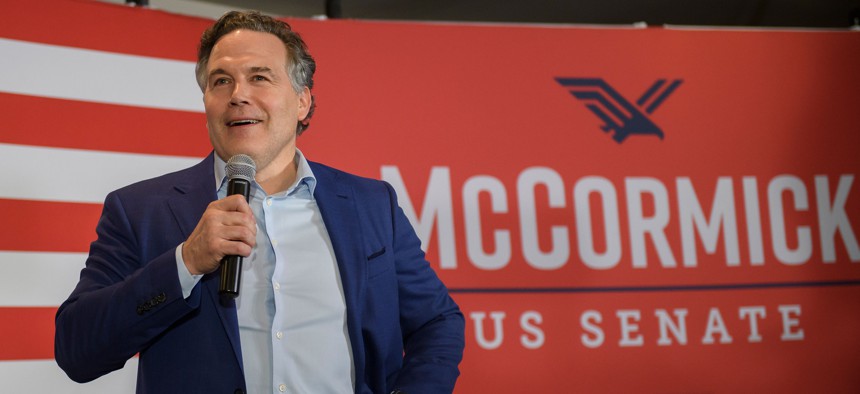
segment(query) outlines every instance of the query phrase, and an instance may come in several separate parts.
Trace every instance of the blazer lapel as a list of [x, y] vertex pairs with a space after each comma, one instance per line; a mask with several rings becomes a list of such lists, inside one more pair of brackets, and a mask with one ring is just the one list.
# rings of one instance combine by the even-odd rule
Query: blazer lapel
[[[178, 194], [167, 202], [185, 239], [192, 233], [209, 203], [217, 199], [217, 193], [215, 189], [214, 168], [214, 153], [210, 153], [203, 161], [190, 169], [187, 176], [183, 182], [177, 183], [174, 187]], [[214, 272], [206, 275], [200, 281], [201, 289], [211, 300], [217, 311], [218, 316], [230, 341], [239, 365], [242, 366], [242, 360], [235, 300], [221, 297], [218, 292], [220, 281], [220, 268]]]
[[[338, 181], [338, 174], [326, 167], [309, 162], [317, 182], [314, 195], [330, 238], [338, 266], [346, 304], [348, 329], [355, 359], [364, 359], [361, 331], [362, 306], [360, 302], [363, 298], [366, 273], [366, 259], [365, 252], [362, 248], [361, 227], [352, 189], [346, 184]], [[356, 370], [356, 376], [363, 376], [363, 371]], [[356, 362], [356, 367], [363, 366], [363, 362]]]
[[211, 152], [203, 161], [190, 168], [185, 179], [173, 186], [177, 193], [174, 197], [168, 200], [168, 204], [185, 239], [191, 234], [209, 203], [218, 198], [215, 189], [214, 172], [213, 168], [214, 162], [214, 157]]

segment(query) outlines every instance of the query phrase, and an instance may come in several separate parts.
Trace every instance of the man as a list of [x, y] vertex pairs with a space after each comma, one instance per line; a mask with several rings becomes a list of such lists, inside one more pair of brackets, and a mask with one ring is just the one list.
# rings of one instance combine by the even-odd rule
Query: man
[[[361, 178], [307, 160], [296, 147], [296, 137], [307, 127], [314, 108], [312, 92], [315, 63], [300, 37], [287, 24], [256, 13], [230, 12], [202, 34], [196, 75], [203, 91], [208, 130], [214, 152], [194, 167], [122, 188], [107, 195], [94, 243], [77, 287], [56, 313], [56, 361], [74, 381], [86, 382], [122, 367], [128, 359], [139, 353], [138, 393], [448, 393], [453, 390], [464, 345], [464, 318], [425, 259], [419, 241], [398, 205], [393, 189], [383, 182]], [[225, 161], [239, 153], [250, 155], [258, 166], [249, 205], [241, 195], [226, 196]], [[235, 300], [218, 295], [220, 259], [227, 255], [245, 256], [240, 294]]]

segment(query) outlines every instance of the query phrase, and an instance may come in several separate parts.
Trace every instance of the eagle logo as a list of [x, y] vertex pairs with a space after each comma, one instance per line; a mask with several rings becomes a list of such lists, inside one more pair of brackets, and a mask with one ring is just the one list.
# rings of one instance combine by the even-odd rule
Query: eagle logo
[[653, 83], [637, 101], [635, 106], [632, 104], [601, 78], [568, 78], [556, 77], [556, 81], [570, 92], [576, 98], [584, 102], [586, 107], [590, 110], [605, 123], [600, 128], [605, 132], [613, 131], [612, 138], [619, 144], [632, 134], [649, 135], [657, 135], [661, 140], [664, 136], [663, 131], [646, 116], [651, 114], [682, 84], [683, 80], [679, 79], [672, 80], [667, 86], [667, 79], [659, 79]]

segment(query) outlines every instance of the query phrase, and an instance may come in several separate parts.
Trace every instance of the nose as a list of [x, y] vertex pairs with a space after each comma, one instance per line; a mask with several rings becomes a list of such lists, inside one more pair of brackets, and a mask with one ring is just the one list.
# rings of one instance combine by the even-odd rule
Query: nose
[[236, 82], [233, 87], [230, 100], [230, 106], [237, 106], [247, 104], [249, 103], [248, 98], [248, 94], [246, 84], [238, 82]]

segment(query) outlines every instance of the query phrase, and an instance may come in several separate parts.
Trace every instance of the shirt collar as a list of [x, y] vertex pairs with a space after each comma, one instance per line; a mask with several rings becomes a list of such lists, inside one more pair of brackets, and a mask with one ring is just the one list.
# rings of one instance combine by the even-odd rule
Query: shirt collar
[[[294, 194], [300, 186], [306, 186], [311, 196], [313, 196], [317, 181], [306, 158], [300, 150], [296, 147], [296, 153], [294, 159], [296, 164], [297, 172], [296, 181], [282, 194], [289, 195]], [[214, 155], [214, 171], [216, 191], [220, 191], [226, 180], [226, 162], [221, 159], [216, 152]], [[252, 187], [259, 188], [255, 180]]]

